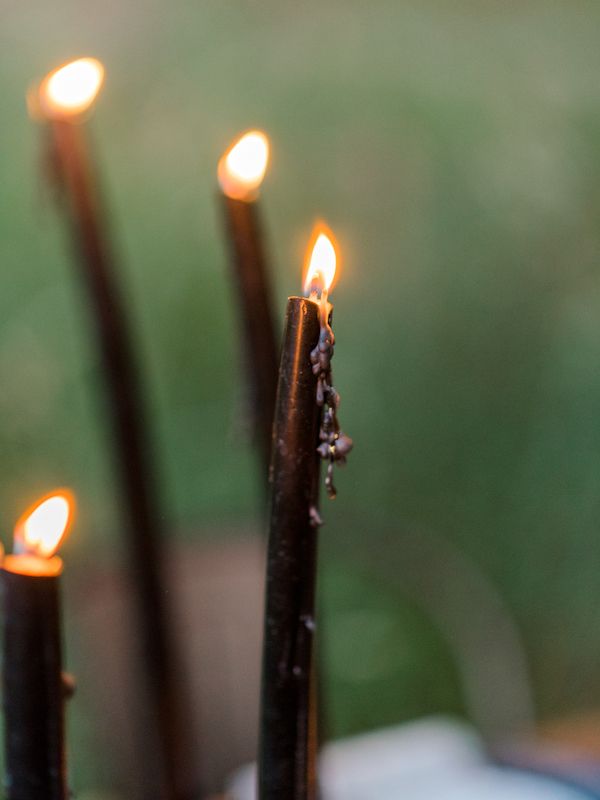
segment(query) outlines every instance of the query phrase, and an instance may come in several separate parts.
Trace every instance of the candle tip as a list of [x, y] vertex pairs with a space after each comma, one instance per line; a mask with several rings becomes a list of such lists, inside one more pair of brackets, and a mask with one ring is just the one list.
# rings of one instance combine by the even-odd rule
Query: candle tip
[[78, 118], [91, 108], [104, 82], [105, 68], [99, 60], [89, 57], [83, 57], [67, 63], [50, 72], [39, 85], [37, 103], [28, 98], [28, 107], [50, 119], [71, 119]]
[[248, 201], [253, 200], [257, 197], [259, 188], [265, 175], [269, 159], [270, 147], [269, 140], [265, 133], [259, 130], [250, 130], [240, 136], [230, 147], [221, 158], [218, 165], [218, 179], [224, 193], [230, 198]]

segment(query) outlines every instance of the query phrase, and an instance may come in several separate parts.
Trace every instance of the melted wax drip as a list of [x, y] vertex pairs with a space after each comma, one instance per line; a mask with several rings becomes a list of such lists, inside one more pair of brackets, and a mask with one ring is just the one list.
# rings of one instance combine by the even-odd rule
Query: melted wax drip
[[[335, 338], [331, 327], [326, 319], [321, 325], [319, 340], [317, 345], [311, 353], [312, 372], [318, 376], [317, 389], [317, 404], [323, 408], [319, 433], [319, 438], [321, 443], [317, 449], [322, 459], [328, 462], [325, 483], [327, 493], [330, 499], [335, 499], [336, 491], [333, 481], [333, 471], [336, 464], [340, 466], [345, 465], [347, 456], [353, 447], [352, 439], [341, 431], [337, 415], [340, 402], [340, 397], [332, 384], [331, 360], [334, 352]], [[322, 524], [316, 509], [314, 509], [315, 524]]]

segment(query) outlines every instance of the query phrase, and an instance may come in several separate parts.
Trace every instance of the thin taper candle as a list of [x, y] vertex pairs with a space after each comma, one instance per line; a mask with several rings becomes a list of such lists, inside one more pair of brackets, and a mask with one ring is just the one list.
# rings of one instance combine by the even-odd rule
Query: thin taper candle
[[318, 453], [319, 409], [316, 403], [317, 378], [311, 369], [310, 354], [318, 342], [320, 328], [318, 303], [303, 297], [289, 297], [285, 322], [273, 439], [273, 479], [268, 553], [262, 684], [259, 768], [259, 800], [303, 800], [314, 797], [315, 773], [315, 754], [309, 714], [310, 705], [312, 652], [315, 626], [314, 616], [317, 534], [316, 501], [319, 466]]
[[269, 145], [266, 136], [261, 131], [248, 131], [236, 141], [220, 160], [218, 170], [226, 232], [230, 255], [232, 277], [237, 297], [240, 321], [241, 346], [252, 418], [253, 435], [261, 457], [265, 486], [271, 451], [271, 439], [277, 380], [278, 360], [278, 347], [269, 272], [260, 217], [258, 198], [269, 155]]
[[70, 227], [81, 276], [88, 293], [97, 342], [102, 361], [122, 506], [126, 521], [126, 537], [133, 591], [141, 638], [140, 668], [145, 679], [147, 719], [139, 724], [140, 745], [148, 755], [147, 764], [139, 774], [147, 784], [141, 794], [153, 793], [170, 800], [186, 795], [190, 790], [182, 759], [185, 738], [183, 702], [179, 690], [180, 678], [175, 677], [176, 653], [167, 622], [164, 579], [162, 574], [164, 533], [161, 522], [164, 518], [156, 479], [140, 376], [128, 325], [125, 307], [116, 279], [116, 266], [109, 240], [85, 124], [104, 77], [103, 67], [94, 59], [79, 59], [51, 73], [42, 81], [34, 95], [35, 115], [46, 123], [55, 179]]
[[267, 563], [258, 781], [260, 800], [313, 800], [316, 794], [317, 703], [314, 658], [316, 577], [317, 573], [317, 536], [321, 520], [318, 508], [319, 460], [326, 459], [329, 463], [326, 483], [330, 496], [334, 495], [330, 472], [334, 462], [343, 463], [353, 443], [340, 431], [335, 412], [339, 399], [330, 382], [334, 339], [330, 324], [332, 309], [326, 297], [335, 273], [336, 255], [332, 241], [318, 225], [313, 239], [305, 284], [306, 297], [290, 297], [288, 301], [279, 374], [275, 419], [273, 429], [271, 507]]
[[1, 572], [4, 602], [3, 661], [3, 698], [4, 702], [6, 789], [8, 800], [68, 800], [66, 768], [64, 708], [65, 688], [62, 671], [62, 655], [60, 601], [60, 577], [63, 561], [53, 554], [70, 526], [73, 512], [72, 494], [63, 490], [43, 498], [15, 529], [14, 555], [5, 557]]

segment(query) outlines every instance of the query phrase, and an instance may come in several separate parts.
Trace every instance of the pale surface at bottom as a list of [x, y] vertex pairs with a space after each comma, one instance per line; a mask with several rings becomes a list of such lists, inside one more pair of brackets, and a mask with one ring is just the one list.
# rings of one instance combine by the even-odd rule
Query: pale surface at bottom
[[[442, 718], [428, 718], [332, 743], [324, 748], [321, 764], [322, 789], [324, 800], [443, 800], [555, 800], [582, 800], [586, 795], [547, 778], [514, 770], [498, 768], [487, 761], [481, 742], [471, 728], [461, 723]], [[247, 765], [234, 774], [228, 788], [227, 800], [255, 800], [255, 765]]]

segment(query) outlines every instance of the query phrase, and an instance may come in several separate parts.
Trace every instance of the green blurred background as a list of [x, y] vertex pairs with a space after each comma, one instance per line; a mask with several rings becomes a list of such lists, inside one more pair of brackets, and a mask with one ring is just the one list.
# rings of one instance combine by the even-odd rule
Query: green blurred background
[[[421, 541], [463, 560], [480, 581], [495, 588], [524, 641], [538, 715], [545, 718], [600, 706], [600, 547], [597, 543], [600, 471], [600, 281], [598, 270], [600, 191], [599, 4], [592, 2], [399, 1], [205, 2], [138, 0], [22, 4], [3, 0], [0, 87], [2, 118], [0, 157], [0, 518], [7, 545], [13, 521], [33, 498], [54, 485], [72, 484], [81, 498], [78, 530], [64, 550], [72, 574], [94, 562], [118, 563], [120, 540], [100, 390], [101, 378], [87, 317], [86, 300], [73, 268], [67, 238], [40, 173], [40, 132], [27, 117], [23, 95], [31, 80], [71, 57], [91, 54], [105, 61], [107, 79], [91, 127], [123, 271], [121, 277], [142, 359], [172, 536], [193, 540], [261, 527], [254, 455], [237, 422], [243, 395], [237, 363], [236, 323], [215, 192], [217, 158], [237, 132], [255, 125], [269, 131], [274, 153], [262, 196], [279, 313], [299, 286], [303, 251], [315, 216], [325, 217], [340, 239], [344, 263], [334, 295], [337, 348], [334, 365], [344, 428], [355, 438], [355, 453], [338, 479], [339, 499], [324, 509], [321, 596], [326, 624], [330, 732], [340, 735], [438, 710], [466, 713], [463, 680], [452, 644], [427, 604], [441, 584], [433, 572], [421, 594], [408, 591], [403, 577], [412, 568], [425, 570], [429, 560], [415, 555]], [[93, 733], [87, 732], [75, 770], [94, 769]], [[482, 609], [476, 592], [463, 607], [467, 629]], [[465, 583], [454, 571], [443, 586]]]

